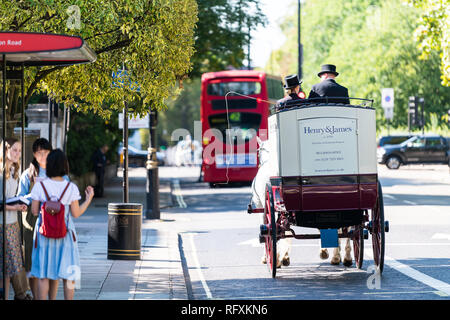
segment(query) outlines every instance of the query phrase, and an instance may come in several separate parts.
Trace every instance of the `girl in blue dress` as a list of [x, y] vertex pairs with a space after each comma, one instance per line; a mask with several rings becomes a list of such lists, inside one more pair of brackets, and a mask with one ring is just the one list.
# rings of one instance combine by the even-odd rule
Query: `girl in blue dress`
[[[31, 192], [32, 204], [32, 213], [39, 216], [36, 224], [34, 244], [32, 255], [32, 263], [30, 276], [38, 278], [38, 292], [37, 297], [39, 300], [56, 299], [59, 279], [63, 279], [65, 300], [72, 300], [74, 295], [74, 281], [79, 279], [80, 273], [80, 263], [76, 232], [73, 218], [77, 218], [85, 212], [91, 202], [94, 195], [94, 191], [92, 187], [88, 186], [85, 191], [86, 199], [80, 206], [78, 201], [82, 198], [76, 185], [65, 180], [64, 176], [68, 175], [69, 170], [66, 155], [59, 149], [55, 149], [47, 155], [46, 172], [48, 178], [39, 183], [35, 184]], [[40, 205], [47, 200], [42, 184], [44, 184], [46, 190], [49, 196], [52, 200], [59, 200], [65, 207], [65, 220], [68, 231], [65, 237], [57, 239], [44, 237], [39, 231], [42, 217], [40, 213]], [[63, 197], [59, 199], [68, 183], [69, 185]]]

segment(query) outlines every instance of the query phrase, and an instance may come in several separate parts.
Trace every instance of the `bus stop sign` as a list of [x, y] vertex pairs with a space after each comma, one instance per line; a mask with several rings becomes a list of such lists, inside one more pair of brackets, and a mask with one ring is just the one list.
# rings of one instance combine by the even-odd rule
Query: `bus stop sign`
[[383, 108], [385, 112], [385, 118], [389, 120], [393, 119], [394, 109], [394, 89], [392, 88], [383, 88], [382, 91], [382, 96], [381, 103]]

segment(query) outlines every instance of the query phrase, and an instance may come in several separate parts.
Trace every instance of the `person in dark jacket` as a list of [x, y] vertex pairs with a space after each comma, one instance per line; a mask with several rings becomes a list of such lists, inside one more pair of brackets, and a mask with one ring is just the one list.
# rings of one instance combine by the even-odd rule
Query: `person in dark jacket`
[[[321, 71], [317, 74], [321, 79], [320, 83], [313, 85], [313, 86], [309, 94], [308, 99], [315, 98], [311, 101], [319, 103], [327, 102], [338, 103], [350, 104], [348, 92], [347, 88], [340, 85], [334, 79], [340, 74], [336, 70], [336, 66], [331, 64], [326, 64], [321, 66]], [[320, 97], [329, 97], [331, 98], [316, 99]]]
[[276, 107], [278, 108], [283, 106], [287, 101], [294, 100], [298, 100], [302, 99], [299, 95], [299, 94], [301, 90], [301, 86], [300, 86], [303, 81], [298, 78], [297, 74], [293, 74], [285, 77], [285, 83], [284, 87], [287, 92], [287, 96], [277, 101]]
[[106, 154], [109, 148], [108, 145], [103, 145], [102, 147], [97, 150], [94, 154], [92, 158], [93, 165], [93, 169], [96, 176], [97, 181], [96, 185], [94, 189], [94, 196], [97, 197], [103, 197], [104, 187], [104, 180], [106, 164], [107, 164], [106, 158]]

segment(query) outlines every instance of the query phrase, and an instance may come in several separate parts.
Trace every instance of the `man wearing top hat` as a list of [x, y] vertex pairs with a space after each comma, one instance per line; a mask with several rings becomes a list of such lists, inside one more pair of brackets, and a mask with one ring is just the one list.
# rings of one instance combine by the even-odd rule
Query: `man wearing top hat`
[[300, 84], [301, 86], [302, 81], [299, 81], [297, 74], [293, 74], [285, 77], [285, 83], [284, 87], [286, 90], [288, 95], [285, 97], [277, 101], [277, 105], [276, 103], [277, 108], [280, 107], [290, 100], [300, 100], [299, 94], [301, 90]]
[[[340, 85], [334, 79], [340, 74], [336, 70], [336, 66], [331, 64], [325, 64], [321, 66], [321, 71], [317, 74], [321, 79], [320, 83], [313, 85], [313, 86], [309, 94], [308, 99], [313, 98], [317, 98], [312, 100], [313, 101], [319, 103], [326, 102], [339, 103], [350, 104], [348, 92], [347, 88]], [[317, 99], [319, 97], [343, 97], [341, 98]]]

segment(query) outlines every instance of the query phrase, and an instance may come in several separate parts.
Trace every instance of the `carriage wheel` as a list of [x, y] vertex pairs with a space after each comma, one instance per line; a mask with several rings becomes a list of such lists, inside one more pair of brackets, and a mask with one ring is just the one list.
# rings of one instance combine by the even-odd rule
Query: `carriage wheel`
[[385, 234], [384, 211], [384, 207], [382, 191], [380, 184], [378, 180], [378, 196], [375, 207], [372, 212], [372, 241], [374, 261], [375, 265], [379, 268], [380, 275], [382, 273], [384, 265], [385, 241]]
[[275, 278], [276, 274], [276, 262], [277, 257], [276, 246], [277, 241], [276, 232], [275, 212], [274, 207], [274, 202], [273, 197], [272, 188], [270, 184], [266, 185], [265, 202], [265, 209], [264, 224], [270, 224], [268, 236], [265, 239], [266, 259], [269, 270], [272, 274], [272, 277]]
[[355, 227], [353, 239], [353, 246], [354, 252], [355, 264], [358, 269], [361, 269], [363, 264], [364, 250], [364, 235], [363, 233], [364, 229], [362, 225], [355, 226]]

